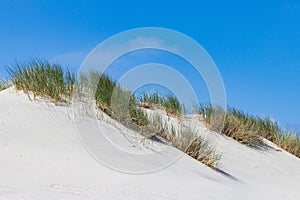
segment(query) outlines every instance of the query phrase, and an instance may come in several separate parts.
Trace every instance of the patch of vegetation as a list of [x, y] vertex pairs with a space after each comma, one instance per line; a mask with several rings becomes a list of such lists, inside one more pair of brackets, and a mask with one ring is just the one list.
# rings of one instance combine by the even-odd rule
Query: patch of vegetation
[[[6, 89], [13, 84], [17, 90], [23, 90], [31, 99], [31, 93], [34, 99], [41, 97], [47, 99], [56, 103], [61, 102], [71, 102], [74, 94], [75, 89], [79, 91], [89, 90], [96, 102], [97, 107], [116, 120], [120, 122], [129, 128], [135, 130], [148, 137], [159, 136], [177, 148], [199, 161], [209, 166], [213, 167], [220, 158], [220, 155], [216, 153], [215, 148], [212, 148], [206, 140], [200, 136], [190, 128], [183, 128], [179, 131], [174, 129], [170, 131], [165, 128], [161, 119], [150, 120], [146, 114], [144, 108], [150, 109], [157, 108], [164, 109], [168, 115], [180, 116], [183, 110], [183, 106], [176, 97], [171, 95], [164, 97], [157, 93], [145, 94], [137, 98], [128, 90], [119, 85], [108, 76], [97, 72], [91, 72], [88, 74], [80, 74], [80, 81], [76, 83], [74, 73], [67, 69], [66, 70], [59, 65], [36, 59], [30, 62], [24, 63], [16, 63], [6, 70], [11, 74], [11, 82], [0, 80], [0, 90]], [[201, 114], [208, 127], [212, 130], [217, 131], [234, 139], [243, 144], [253, 147], [266, 147], [261, 138], [265, 138], [276, 144], [285, 150], [300, 158], [300, 139], [297, 135], [283, 129], [275, 122], [268, 118], [264, 118], [252, 116], [232, 108], [227, 110], [209, 105], [198, 107], [197, 113]]]
[[156, 107], [166, 109], [164, 110], [168, 113], [166, 114], [174, 115], [178, 116], [181, 115], [183, 108], [183, 106], [175, 96], [171, 95], [169, 95], [165, 97], [162, 96], [157, 93], [152, 93], [148, 94], [144, 94], [142, 95], [138, 98], [139, 104], [142, 107], [148, 108], [152, 109]]
[[178, 131], [173, 129], [169, 132], [163, 123], [161, 117], [156, 117], [149, 119], [142, 108], [152, 108], [156, 107], [165, 109], [170, 114], [177, 115], [181, 114], [182, 107], [176, 97], [170, 96], [165, 98], [155, 93], [149, 94], [145, 94], [136, 101], [136, 97], [129, 91], [121, 87], [108, 76], [99, 74], [98, 79], [99, 80], [96, 88], [95, 97], [97, 107], [113, 118], [129, 128], [137, 131], [148, 138], [152, 139], [155, 137], [159, 137], [190, 156], [203, 163], [211, 167], [215, 167], [217, 162], [222, 157], [216, 153], [216, 150], [209, 145], [208, 141], [201, 137], [190, 128], [183, 128]]
[[153, 139], [153, 137], [160, 137], [168, 142], [170, 141], [166, 139], [168, 138], [167, 137], [168, 133], [165, 127], [166, 127], [162, 120], [161, 116], [157, 116], [159, 115], [150, 118], [147, 118], [148, 122], [146, 126], [143, 126], [139, 128], [139, 133], [140, 133], [144, 136], [150, 139]]
[[100, 75], [99, 78], [95, 94], [95, 97], [97, 105], [100, 109], [106, 112], [107, 112], [107, 114], [111, 115], [111, 101], [113, 90], [115, 89], [116, 85], [116, 84], [111, 78], [106, 75], [102, 74], [104, 75]]
[[[254, 147], [266, 147], [262, 140], [263, 137], [274, 143], [283, 149], [291, 153], [300, 158], [300, 139], [298, 135], [292, 133], [282, 129], [276, 121], [272, 121], [269, 117], [262, 118], [262, 117], [251, 116], [245, 113], [235, 109], [231, 108], [226, 111], [223, 109], [209, 105], [198, 107], [198, 113], [202, 115], [208, 127], [213, 130], [217, 130], [221, 127], [220, 132], [223, 134], [233, 138], [234, 139], [243, 144]], [[221, 116], [225, 116], [223, 120], [217, 119], [216, 120], [215, 116]]]
[[7, 80], [3, 79], [0, 78], [0, 91], [4, 90], [10, 87], [11, 87], [12, 84]]
[[[98, 82], [96, 88], [95, 94], [94, 95], [96, 102], [97, 107], [113, 118], [125, 125], [126, 127], [130, 127], [131, 129], [138, 130], [140, 126], [144, 126], [149, 123], [148, 119], [146, 115], [142, 109], [137, 106], [134, 95], [130, 91], [123, 88], [117, 84], [108, 76], [104, 74], [98, 74]], [[97, 77], [94, 72], [91, 76]]]
[[207, 140], [203, 137], [202, 137], [195, 131], [190, 127], [184, 127], [179, 130], [179, 134], [172, 138], [172, 145], [186, 153], [188, 155], [204, 164], [213, 168], [216, 168], [217, 160], [218, 162], [221, 158], [221, 154], [217, 153], [215, 148], [211, 146]]
[[273, 142], [275, 143], [283, 149], [293, 154], [299, 158], [300, 158], [300, 140], [299, 136], [288, 131], [282, 130], [281, 129], [277, 142]]
[[168, 114], [176, 115], [180, 115], [182, 111], [182, 106], [176, 97], [172, 96], [162, 97], [157, 94], [144, 95], [143, 99], [137, 102], [135, 96], [128, 90], [123, 88], [110, 78], [109, 76], [95, 72], [91, 72], [88, 74], [81, 74], [79, 81], [75, 82], [75, 74], [63, 69], [60, 65], [50, 64], [48, 61], [35, 60], [23, 64], [17, 63], [8, 69], [13, 84], [17, 90], [22, 90], [30, 96], [32, 93], [34, 100], [37, 97], [49, 98], [56, 103], [61, 102], [71, 102], [73, 96], [75, 91], [81, 93], [88, 92], [88, 95], [92, 94], [98, 108], [130, 129], [135, 130], [139, 132], [146, 137], [151, 138], [158, 136], [199, 161], [209, 166], [213, 167], [220, 157], [208, 144], [208, 142], [190, 129], [182, 129], [178, 132], [174, 129], [169, 133], [163, 124], [161, 118], [149, 119], [141, 105], [146, 103], [151, 104], [151, 108], [156, 106], [165, 109]]
[[130, 113], [130, 115], [133, 121], [139, 126], [145, 126], [149, 124], [149, 122], [148, 118], [145, 114], [143, 110], [140, 108], [135, 106], [131, 106], [129, 111]]
[[193, 158], [210, 167], [216, 169], [218, 164], [218, 162], [221, 158], [221, 154], [218, 153], [214, 147], [210, 144], [208, 140], [198, 134], [199, 133], [189, 126], [182, 126], [176, 130], [173, 126], [169, 129], [166, 123], [167, 122], [163, 123], [161, 116], [157, 115], [152, 118], [147, 126], [143, 127], [140, 131], [143, 135], [149, 138], [157, 137], [170, 144], [174, 147], [180, 150]]
[[73, 90], [75, 82], [75, 74], [69, 70], [64, 70], [61, 66], [56, 64], [52, 64], [46, 61], [38, 60], [37, 59], [27, 63], [20, 63], [16, 62], [13, 66], [9, 67], [7, 70], [11, 76], [11, 79], [13, 84], [17, 90], [22, 90], [26, 93], [32, 93], [34, 100], [38, 96], [49, 99], [57, 104], [59, 102], [71, 102], [73, 95]]

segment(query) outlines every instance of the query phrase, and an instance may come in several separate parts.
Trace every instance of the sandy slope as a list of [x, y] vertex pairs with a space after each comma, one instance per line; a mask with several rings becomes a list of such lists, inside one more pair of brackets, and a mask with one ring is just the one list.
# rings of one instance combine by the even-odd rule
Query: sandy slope
[[[30, 102], [24, 94], [13, 92], [11, 88], [0, 93], [0, 199], [7, 200], [12, 199], [16, 200], [23, 199], [68, 199], [72, 200], [81, 199], [199, 199], [279, 199], [300, 199], [299, 187], [300, 173], [300, 160], [286, 152], [273, 150], [265, 151], [259, 151], [245, 147], [226, 137], [218, 137], [217, 148], [224, 153], [221, 162], [221, 167], [228, 175], [217, 172], [184, 155], [172, 165], [162, 170], [152, 173], [140, 175], [135, 175], [123, 173], [113, 170], [97, 162], [85, 149], [79, 139], [74, 122], [70, 116], [72, 109], [70, 108], [37, 102]], [[133, 148], [116, 128], [105, 122], [101, 122], [103, 127], [111, 133], [111, 139], [121, 147], [133, 151], [147, 151], [147, 149], [141, 149]], [[121, 159], [119, 154], [112, 152], [106, 152], [108, 161], [117, 162]], [[122, 159], [128, 159], [133, 166], [139, 165], [135, 160], [122, 154]], [[81, 124], [87, 132], [92, 132], [92, 127]], [[169, 154], [178, 152], [174, 149], [169, 149]], [[102, 145], [101, 141], [97, 141], [96, 145]], [[107, 148], [100, 148], [102, 152]]]

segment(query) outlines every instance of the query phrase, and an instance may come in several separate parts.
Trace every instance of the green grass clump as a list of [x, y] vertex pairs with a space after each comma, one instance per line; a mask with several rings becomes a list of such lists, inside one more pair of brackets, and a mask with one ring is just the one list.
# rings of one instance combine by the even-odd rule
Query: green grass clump
[[189, 126], [182, 126], [176, 129], [172, 125], [171, 129], [167, 124], [167, 121], [163, 122], [161, 115], [155, 115], [149, 120], [149, 124], [141, 128], [139, 132], [148, 138], [151, 138], [155, 137], [164, 141], [195, 159], [212, 168], [217, 168], [218, 161], [221, 159], [221, 154], [218, 153], [214, 147], [210, 144], [208, 140], [198, 134], [198, 132], [193, 129]]
[[282, 134], [282, 131], [280, 127], [276, 121], [272, 121], [271, 119], [267, 117], [263, 118], [257, 117], [252, 117], [252, 120], [255, 121], [258, 130], [259, 130], [258, 134], [263, 137], [275, 143], [278, 143], [280, 139], [280, 135]]
[[162, 138], [163, 139], [168, 141], [169, 143], [169, 140], [167, 140], [167, 134], [165, 126], [163, 123], [161, 116], [157, 115], [158, 116], [155, 116], [150, 119], [147, 118], [147, 122], [146, 126], [141, 126], [138, 131], [141, 134], [146, 137], [150, 139], [157, 136]]
[[262, 147], [264, 146], [260, 136], [259, 135], [260, 130], [258, 126], [257, 125], [255, 118], [253, 118], [243, 113], [239, 112], [233, 109], [226, 112], [224, 123], [222, 130], [222, 133], [230, 137], [231, 137], [241, 143], [244, 144], [254, 147]]
[[184, 127], [179, 130], [179, 131], [171, 140], [173, 146], [177, 148], [193, 158], [203, 163], [204, 164], [213, 168], [216, 168], [217, 163], [221, 158], [221, 154], [217, 153], [215, 148], [210, 145], [208, 141], [203, 137], [202, 137], [195, 131], [190, 127]]
[[213, 106], [209, 104], [210, 105], [202, 105], [196, 108], [195, 112], [203, 116], [207, 126], [212, 130], [218, 132], [222, 132], [223, 126], [224, 124], [226, 111], [222, 108]]
[[167, 114], [176, 115], [176, 116], [181, 115], [183, 108], [179, 101], [175, 96], [171, 95], [169, 95], [165, 97], [162, 96], [157, 93], [152, 93], [148, 94], [145, 94], [141, 95], [138, 99], [140, 106], [147, 108], [156, 108], [154, 107], [164, 108], [167, 113]]
[[0, 91], [4, 90], [10, 87], [11, 85], [11, 83], [7, 80], [1, 79], [0, 77]]
[[[199, 114], [203, 115], [204, 120], [210, 129], [215, 130], [221, 127], [220, 132], [223, 134], [233, 138], [234, 139], [243, 144], [254, 147], [266, 147], [262, 140], [264, 138], [274, 143], [283, 149], [287, 151], [300, 158], [300, 139], [297, 135], [282, 129], [276, 121], [274, 121], [267, 117], [261, 117], [251, 116], [245, 113], [235, 109], [231, 108], [226, 111], [223, 109], [215, 107], [210, 105], [200, 106], [197, 111]], [[224, 115], [224, 120], [216, 120], [215, 116], [219, 116]]]
[[281, 148], [293, 154], [299, 158], [300, 158], [300, 140], [299, 136], [288, 131], [283, 130], [280, 134], [277, 143]]
[[207, 125], [210, 129], [221, 133], [234, 139], [243, 144], [253, 147], [263, 147], [264, 145], [260, 136], [259, 133], [261, 129], [259, 127], [255, 118], [246, 114], [235, 109], [231, 109], [225, 110], [221, 108], [210, 105], [201, 106], [198, 110], [198, 113], [203, 115], [205, 121]]
[[145, 114], [143, 110], [140, 108], [135, 106], [131, 106], [129, 111], [130, 113], [130, 115], [133, 121], [139, 126], [145, 126], [149, 124], [149, 122], [148, 118]]
[[[113, 91], [116, 86], [116, 84], [109, 76], [102, 74], [104, 75], [99, 75], [99, 79], [97, 85], [95, 95], [95, 99], [98, 107], [102, 110], [106, 112], [107, 112], [107, 114], [111, 115], [111, 100]], [[93, 75], [92, 73], [91, 75]]]
[[52, 64], [46, 61], [38, 60], [34, 60], [25, 64], [15, 63], [12, 67], [8, 68], [8, 72], [10, 73], [13, 84], [17, 90], [22, 90], [27, 93], [31, 92], [33, 94], [33, 98], [36, 99], [37, 96], [48, 98], [56, 103], [61, 102], [70, 102], [72, 98], [73, 94], [73, 89], [75, 82], [75, 73], [73, 73], [68, 70], [64, 70], [60, 65]]
[[165, 109], [167, 113], [175, 115], [180, 115], [182, 112], [182, 107], [178, 99], [174, 96], [168, 96], [162, 101], [162, 105]]
[[[97, 107], [113, 118], [120, 122], [127, 127], [132, 128], [130, 129], [138, 130], [140, 126], [144, 126], [149, 123], [148, 119], [146, 115], [142, 109], [137, 106], [134, 95], [130, 91], [125, 89], [120, 86], [108, 76], [104, 74], [100, 74], [96, 72], [92, 72], [89, 76], [89, 80], [93, 82], [98, 79], [95, 93], [94, 95], [96, 102]], [[94, 83], [90, 84], [94, 86]]]

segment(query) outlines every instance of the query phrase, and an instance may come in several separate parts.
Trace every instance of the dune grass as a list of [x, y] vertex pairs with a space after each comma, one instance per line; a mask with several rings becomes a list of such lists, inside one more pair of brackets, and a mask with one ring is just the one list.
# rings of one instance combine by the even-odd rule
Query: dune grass
[[178, 116], [182, 114], [183, 106], [175, 96], [171, 95], [165, 96], [167, 97], [162, 96], [157, 93], [153, 93], [147, 94], [146, 93], [138, 97], [138, 101], [140, 106], [142, 107], [149, 108], [151, 109], [157, 107], [162, 108], [168, 113], [166, 114], [174, 115]]
[[4, 90], [12, 86], [11, 82], [8, 80], [4, 79], [0, 77], [0, 91]]
[[202, 112], [204, 111], [204, 118], [206, 123], [210, 129], [219, 131], [223, 134], [231, 137], [241, 143], [253, 147], [263, 147], [263, 143], [261, 139], [258, 134], [260, 129], [257, 125], [257, 121], [252, 117], [244, 113], [238, 111], [234, 109], [228, 109], [225, 113], [225, 109], [214, 107], [210, 105], [207, 105], [201, 108]]
[[[146, 108], [150, 109], [156, 107], [164, 110], [170, 115], [181, 116], [183, 108], [177, 98], [171, 95], [165, 97], [155, 93], [145, 94], [137, 97], [128, 90], [120, 86], [107, 75], [92, 72], [87, 75], [81, 75], [79, 83], [75, 82], [75, 73], [56, 64], [52, 64], [46, 61], [36, 59], [26, 63], [16, 63], [7, 69], [11, 77], [11, 82], [17, 90], [23, 90], [31, 98], [31, 93], [34, 99], [40, 97], [47, 99], [55, 103], [64, 102], [71, 103], [74, 93], [74, 89], [83, 90], [87, 88], [94, 92], [92, 97], [95, 99], [97, 107], [113, 118], [125, 125], [125, 126], [134, 130], [142, 132], [146, 130], [146, 135], [151, 132], [155, 131], [163, 138], [170, 141], [176, 147], [190, 155], [196, 159], [208, 165], [218, 160], [213, 150], [205, 151], [208, 155], [203, 158], [197, 152], [197, 148], [209, 149], [203, 139], [187, 130], [180, 134], [163, 134], [164, 129], [156, 130], [154, 128], [153, 122], [149, 121], [148, 117], [143, 109]], [[276, 144], [285, 150], [300, 158], [300, 140], [298, 136], [288, 131], [284, 130], [275, 122], [267, 118], [251, 116], [235, 109], [230, 109], [226, 110], [209, 105], [198, 107], [197, 112], [202, 115], [208, 127], [213, 130], [219, 131], [223, 134], [233, 138], [243, 144], [253, 147], [266, 147], [261, 138], [265, 138]], [[4, 89], [10, 86], [9, 81], [0, 81], [0, 90]], [[186, 135], [194, 135], [191, 140]]]
[[[215, 130], [219, 128], [220, 124], [223, 124], [220, 130], [221, 133], [230, 137], [231, 137], [241, 143], [253, 147], [261, 147], [266, 148], [265, 144], [263, 143], [262, 138], [264, 138], [274, 143], [283, 149], [291, 153], [300, 158], [300, 140], [299, 136], [281, 128], [276, 121], [274, 121], [267, 117], [263, 117], [251, 116], [241, 111], [231, 108], [226, 111], [223, 109], [215, 107], [210, 105], [202, 106], [197, 110], [199, 114], [203, 115], [205, 121], [207, 125], [210, 129]], [[224, 119], [220, 121], [214, 119], [214, 115], [225, 115]]]
[[64, 70], [61, 66], [56, 64], [52, 64], [46, 61], [38, 60], [37, 59], [26, 63], [16, 63], [7, 69], [7, 70], [11, 76], [12, 82], [17, 90], [22, 90], [26, 93], [32, 93], [34, 99], [39, 96], [45, 98], [50, 98], [50, 100], [56, 103], [61, 102], [71, 102], [73, 94], [73, 90], [75, 82], [75, 74], [69, 70]]
[[[181, 116], [184, 107], [175, 96], [170, 95], [165, 97], [155, 93], [145, 94], [137, 97], [128, 90], [120, 86], [108, 76], [97, 72], [92, 72], [86, 75], [81, 74], [79, 83], [75, 81], [75, 73], [63, 68], [59, 65], [36, 59], [26, 63], [16, 63], [7, 69], [11, 77], [11, 83], [8, 81], [0, 81], [0, 90], [7, 89], [12, 83], [17, 90], [23, 90], [31, 98], [31, 93], [34, 99], [41, 97], [47, 99], [56, 103], [61, 102], [71, 103], [74, 93], [74, 88], [79, 91], [86, 90], [92, 91], [97, 107], [113, 118], [131, 129], [138, 131], [143, 135], [151, 137], [155, 135], [159, 136], [170, 143], [177, 148], [199, 161], [209, 166], [213, 167], [220, 157], [204, 138], [201, 137], [190, 128], [182, 128], [179, 130], [169, 130], [163, 125], [161, 120], [150, 121], [143, 109], [150, 109], [157, 108], [164, 109], [168, 115]], [[288, 131], [284, 130], [275, 122], [267, 118], [251, 116], [233, 108], [226, 110], [209, 105], [197, 107], [197, 113], [202, 115], [208, 127], [211, 129], [233, 138], [243, 144], [253, 147], [266, 147], [261, 138], [265, 138], [276, 144], [285, 150], [300, 158], [300, 137]]]
[[218, 162], [221, 158], [221, 154], [217, 152], [215, 147], [211, 145], [209, 141], [205, 138], [200, 135], [196, 130], [189, 126], [185, 126], [183, 125], [175, 129], [173, 125], [169, 126], [162, 119], [160, 115], [156, 115], [150, 119], [148, 125], [141, 128], [139, 132], [148, 138], [158, 137], [159, 138], [188, 155], [200, 162], [214, 169], [218, 168]]
[[283, 149], [293, 154], [299, 158], [300, 158], [300, 140], [299, 136], [290, 132], [285, 130], [281, 130], [280, 135], [279, 133], [279, 138], [276, 143], [278, 145]]
[[[181, 114], [182, 107], [176, 97], [170, 96], [165, 98], [155, 93], [149, 94], [145, 94], [141, 97], [137, 98], [128, 90], [120, 86], [108, 76], [104, 74], [95, 75], [93, 71], [93, 76], [98, 78], [98, 82], [96, 87], [93, 86], [96, 90], [94, 95], [97, 107], [104, 112], [127, 127], [136, 131], [148, 138], [159, 137], [173, 146], [199, 161], [211, 167], [215, 168], [217, 162], [221, 157], [214, 148], [210, 146], [208, 141], [201, 137], [190, 128], [182, 128], [178, 130], [173, 129], [169, 131], [166, 126], [162, 121], [161, 117], [157, 117], [150, 119], [146, 114], [143, 109], [148, 109], [156, 107], [165, 109], [168, 114], [177, 115]], [[91, 78], [84, 79], [87, 80], [91, 80]]]
[[190, 127], [182, 127], [174, 137], [172, 137], [171, 141], [172, 145], [185, 153], [195, 159], [210, 167], [215, 168], [217, 168], [217, 163], [221, 158], [221, 154], [219, 154], [213, 146], [211, 146], [209, 142], [205, 138], [201, 136], [195, 131]]
[[[111, 115], [111, 100], [113, 92], [116, 86], [116, 84], [111, 78], [106, 75], [100, 75], [99, 73], [99, 78], [95, 94], [95, 98], [97, 105], [100, 109], [104, 111], [108, 114]], [[92, 73], [91, 75], [93, 75]]]
[[114, 81], [108, 76], [104, 74], [100, 74], [95, 72], [93, 72], [88, 76], [94, 76], [89, 80], [94, 80], [98, 79], [94, 96], [98, 108], [127, 127], [130, 127], [131, 129], [138, 130], [140, 126], [144, 126], [149, 123], [148, 119], [145, 113], [137, 106], [134, 95], [127, 89], [123, 88]]

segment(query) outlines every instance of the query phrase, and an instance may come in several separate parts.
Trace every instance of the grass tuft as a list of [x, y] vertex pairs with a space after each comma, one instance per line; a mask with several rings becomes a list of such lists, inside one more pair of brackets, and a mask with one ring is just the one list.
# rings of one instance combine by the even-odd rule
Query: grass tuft
[[0, 91], [4, 90], [12, 86], [12, 84], [7, 80], [0, 78]]
[[96, 102], [97, 107], [116, 120], [120, 122], [127, 127], [135, 130], [139, 130], [139, 127], [147, 125], [149, 122], [147, 117], [145, 113], [137, 106], [134, 95], [130, 91], [125, 89], [120, 86], [108, 76], [104, 74], [100, 74], [96, 72], [94, 72], [89, 75], [91, 82], [95, 82], [90, 85], [94, 85], [97, 78], [96, 90], [94, 95]]
[[171, 95], [169, 95], [165, 97], [162, 96], [157, 93], [153, 93], [147, 94], [145, 93], [138, 98], [139, 104], [142, 107], [153, 109], [154, 108], [163, 108], [168, 113], [166, 114], [178, 116], [181, 115], [181, 114], [183, 110], [183, 105], [181, 105], [179, 101], [175, 96]]
[[54, 64], [50, 64], [49, 62], [36, 59], [31, 61], [27, 63], [16, 63], [7, 69], [7, 70], [11, 76], [12, 82], [17, 90], [22, 90], [26, 93], [32, 93], [35, 100], [37, 96], [46, 98], [50, 98], [50, 100], [56, 103], [61, 102], [71, 102], [73, 95], [73, 89], [75, 82], [75, 73], [73, 73], [68, 70], [64, 71], [60, 65]]
[[[216, 131], [216, 127], [222, 122], [223, 126], [220, 130], [221, 133], [230, 137], [231, 137], [241, 143], [253, 147], [266, 147], [262, 140], [264, 138], [274, 143], [283, 149], [287, 151], [300, 158], [300, 140], [299, 136], [288, 131], [284, 130], [280, 127], [276, 121], [274, 121], [267, 117], [261, 117], [251, 116], [245, 113], [238, 110], [232, 108], [227, 110], [222, 109], [209, 105], [204, 106], [200, 106], [197, 111], [197, 112], [203, 116], [204, 120], [209, 128]], [[216, 122], [215, 117], [213, 117], [217, 115], [226, 115], [223, 121]]]
[[190, 127], [184, 127], [179, 130], [179, 132], [176, 136], [172, 138], [172, 145], [177, 148], [184, 152], [188, 155], [204, 164], [213, 168], [216, 168], [217, 162], [221, 159], [221, 155], [215, 151], [217, 150], [209, 144], [208, 140], [201, 136], [195, 131]]

